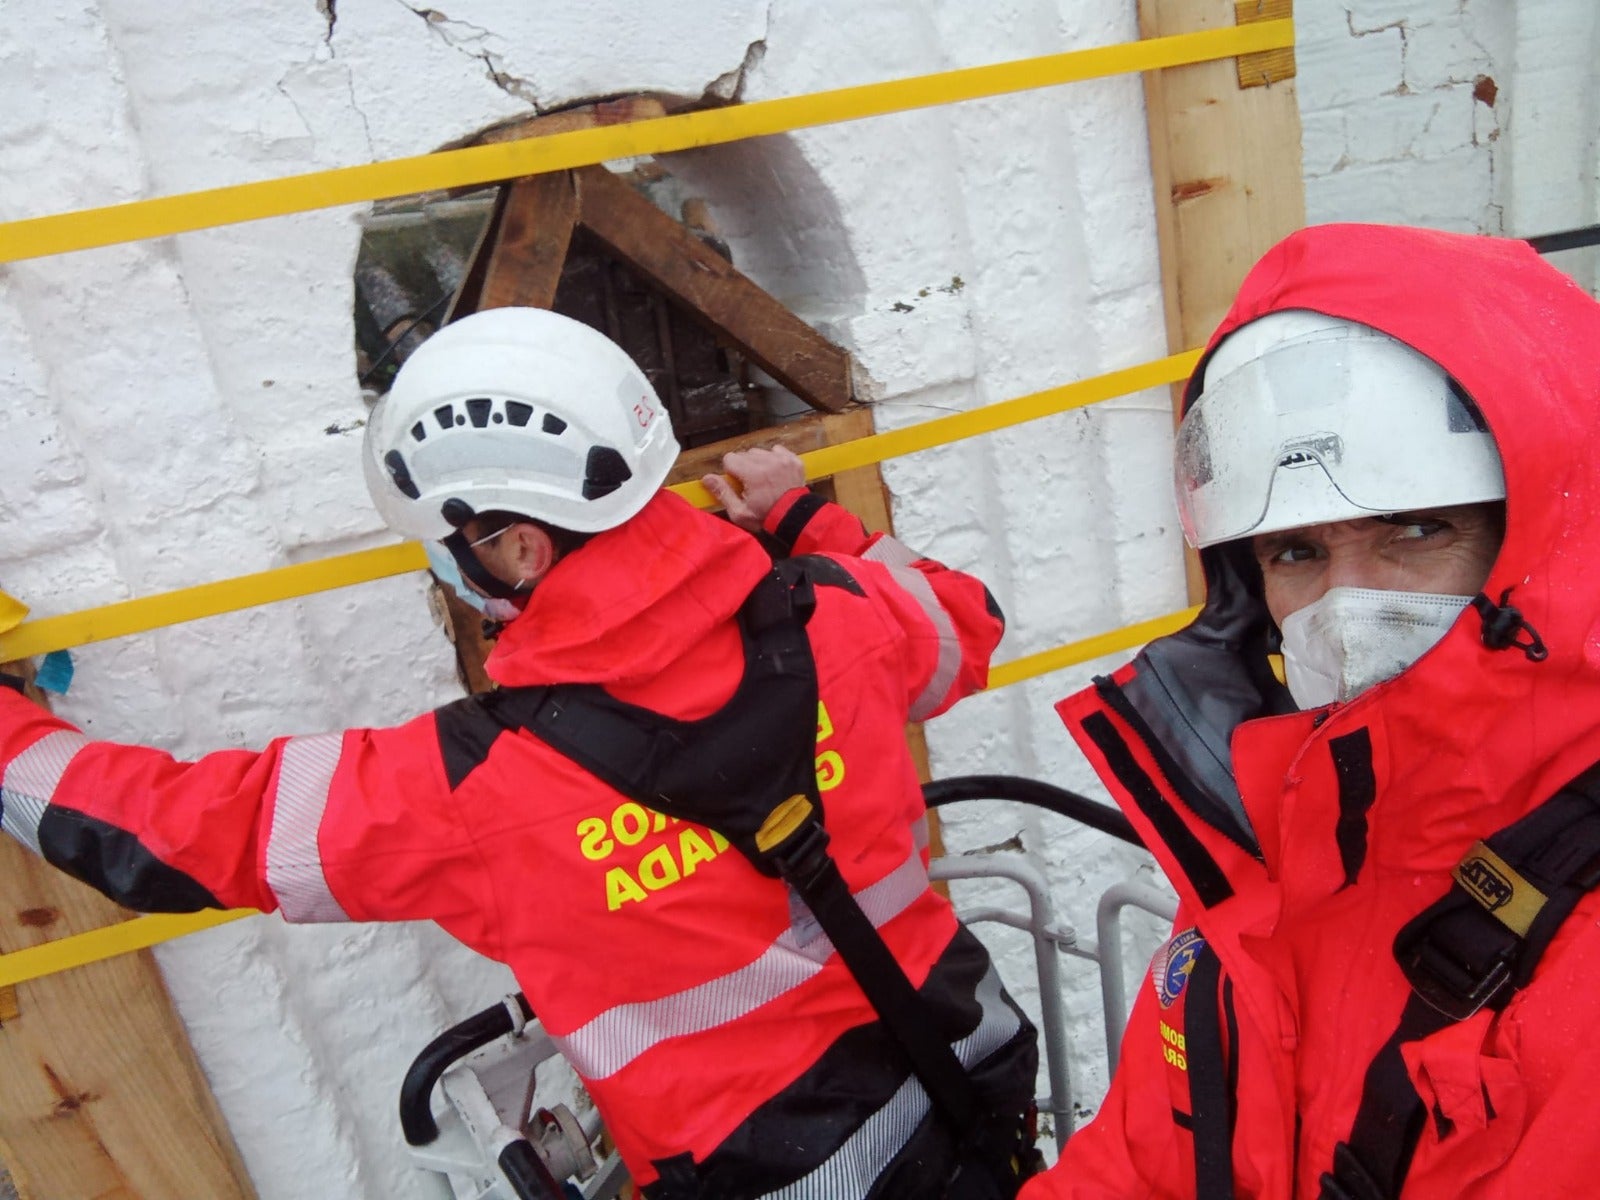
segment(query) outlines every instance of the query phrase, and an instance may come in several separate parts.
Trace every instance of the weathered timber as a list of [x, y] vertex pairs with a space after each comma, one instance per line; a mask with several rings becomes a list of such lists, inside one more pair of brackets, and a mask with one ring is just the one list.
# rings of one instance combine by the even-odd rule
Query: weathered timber
[[621, 260], [668, 294], [812, 408], [839, 412], [852, 400], [849, 354], [828, 341], [689, 231], [603, 167], [593, 166], [577, 169], [580, 224]]

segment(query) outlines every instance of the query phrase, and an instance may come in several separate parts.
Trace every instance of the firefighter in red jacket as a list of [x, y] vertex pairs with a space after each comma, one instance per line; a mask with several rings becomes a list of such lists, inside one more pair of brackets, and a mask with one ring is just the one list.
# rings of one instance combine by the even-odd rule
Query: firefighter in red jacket
[[[9, 834], [126, 906], [144, 910], [253, 907], [296, 921], [434, 920], [471, 948], [510, 965], [532, 1007], [585, 1082], [630, 1169], [649, 1197], [983, 1197], [1015, 1194], [1007, 1169], [961, 1162], [965, 1140], [946, 1125], [816, 920], [784, 883], [759, 873], [719, 832], [642, 804], [530, 731], [537, 707], [553, 696], [559, 716], [573, 686], [635, 720], [648, 716], [680, 742], [760, 713], [765, 697], [745, 684], [750, 633], [742, 607], [774, 563], [754, 531], [807, 564], [815, 601], [806, 629], [817, 699], [801, 715], [801, 770], [813, 775], [837, 867], [985, 1101], [1020, 1150], [1037, 1067], [1032, 1028], [1001, 987], [986, 953], [929, 885], [926, 817], [902, 730], [981, 687], [1004, 621], [981, 582], [922, 558], [804, 489], [798, 458], [760, 450], [727, 457], [742, 492], [719, 475], [705, 481], [746, 529], [697, 510], [660, 487], [678, 452], [666, 415], [646, 378], [617, 346], [586, 326], [540, 309], [496, 309], [455, 321], [417, 350], [369, 418], [365, 455], [370, 491], [389, 525], [426, 543], [437, 573], [502, 627], [486, 668], [499, 687], [392, 728], [284, 737], [258, 752], [224, 751], [183, 763], [153, 749], [95, 742], [15, 693], [0, 688], [0, 820]], [[602, 772], [622, 758], [613, 740], [590, 756]]]
[[1591, 1196], [1597, 1190], [1600, 985], [1600, 789], [1592, 772], [1600, 746], [1600, 305], [1521, 242], [1379, 226], [1322, 226], [1291, 235], [1254, 267], [1190, 383], [1176, 447], [1176, 491], [1186, 536], [1201, 552], [1208, 594], [1196, 621], [1057, 708], [1178, 889], [1179, 916], [1140, 990], [1106, 1102], [1049, 1173], [1024, 1186], [1026, 1200], [1125, 1198], [1408, 1200]]

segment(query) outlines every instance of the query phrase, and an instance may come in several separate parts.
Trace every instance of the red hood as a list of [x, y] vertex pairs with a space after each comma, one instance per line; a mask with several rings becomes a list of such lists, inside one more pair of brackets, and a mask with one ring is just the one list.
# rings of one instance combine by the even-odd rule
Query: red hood
[[563, 682], [623, 684], [651, 679], [729, 622], [752, 587], [771, 565], [767, 554], [750, 534], [696, 509], [673, 493], [662, 491], [625, 525], [595, 536], [582, 549], [559, 562], [535, 588], [524, 613], [504, 629], [486, 663], [488, 675], [503, 686], [527, 686]]
[[[1489, 651], [1480, 642], [1480, 617], [1470, 608], [1438, 645], [1403, 674], [1336, 710], [1317, 735], [1331, 737], [1368, 721], [1388, 728], [1391, 784], [1402, 784], [1420, 761], [1432, 778], [1456, 781], [1439, 803], [1397, 822], [1412, 837], [1445, 853], [1459, 838], [1462, 824], [1505, 823], [1600, 757], [1600, 411], [1600, 306], [1567, 277], [1548, 265], [1524, 242], [1382, 226], [1332, 225], [1303, 230], [1276, 246], [1252, 270], [1211, 345], [1237, 326], [1271, 311], [1300, 307], [1365, 323], [1399, 338], [1449, 371], [1479, 405], [1502, 455], [1507, 489], [1507, 528], [1504, 544], [1484, 590], [1497, 601], [1505, 590], [1550, 649], [1547, 661], [1533, 662], [1516, 649]], [[1272, 720], [1242, 726], [1234, 758], [1273, 742]]]

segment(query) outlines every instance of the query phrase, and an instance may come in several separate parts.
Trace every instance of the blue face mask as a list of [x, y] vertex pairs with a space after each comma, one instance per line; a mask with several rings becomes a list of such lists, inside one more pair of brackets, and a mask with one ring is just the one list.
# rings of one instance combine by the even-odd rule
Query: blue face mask
[[436, 577], [449, 586], [460, 599], [491, 621], [506, 623], [516, 618], [521, 610], [515, 602], [509, 599], [483, 596], [467, 584], [449, 550], [438, 542], [425, 542], [424, 547], [429, 564]]

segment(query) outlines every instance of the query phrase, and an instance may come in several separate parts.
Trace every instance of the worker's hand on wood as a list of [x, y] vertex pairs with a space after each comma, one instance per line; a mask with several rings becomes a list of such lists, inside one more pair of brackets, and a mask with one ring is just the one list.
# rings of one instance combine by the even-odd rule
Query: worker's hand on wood
[[708, 474], [701, 479], [702, 484], [721, 505], [734, 523], [751, 532], [759, 531], [768, 512], [787, 491], [805, 484], [804, 466], [800, 458], [782, 446], [730, 452], [722, 460], [723, 474]]

